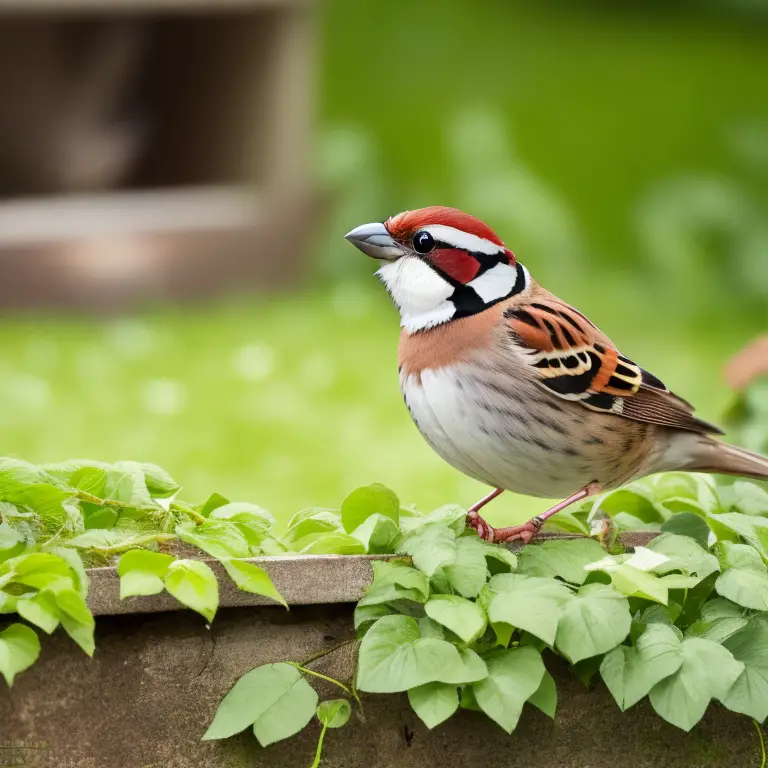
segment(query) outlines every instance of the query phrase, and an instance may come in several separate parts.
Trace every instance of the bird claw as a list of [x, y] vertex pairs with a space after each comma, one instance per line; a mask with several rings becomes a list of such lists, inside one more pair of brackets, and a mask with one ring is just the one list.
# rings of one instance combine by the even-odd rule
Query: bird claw
[[475, 511], [470, 511], [467, 516], [467, 525], [475, 530], [480, 538], [490, 543], [507, 543], [518, 540], [525, 544], [530, 543], [541, 527], [542, 521], [537, 517], [520, 526], [514, 526], [496, 529], [491, 526]]

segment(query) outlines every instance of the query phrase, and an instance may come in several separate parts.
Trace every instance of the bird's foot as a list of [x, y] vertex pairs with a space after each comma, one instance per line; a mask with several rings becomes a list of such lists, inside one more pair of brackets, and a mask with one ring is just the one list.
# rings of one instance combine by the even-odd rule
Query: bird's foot
[[527, 544], [536, 536], [543, 522], [537, 517], [520, 526], [513, 526], [495, 529], [486, 522], [476, 511], [470, 510], [467, 516], [467, 525], [475, 530], [480, 538], [490, 543], [506, 543], [519, 540]]

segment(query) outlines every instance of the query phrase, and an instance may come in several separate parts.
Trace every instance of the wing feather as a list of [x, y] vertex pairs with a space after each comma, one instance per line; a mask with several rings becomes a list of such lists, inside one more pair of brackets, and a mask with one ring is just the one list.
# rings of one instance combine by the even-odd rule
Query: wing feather
[[633, 420], [704, 433], [721, 433], [718, 428], [697, 418], [691, 405], [671, 392], [662, 381], [620, 353], [607, 336], [578, 311], [538, 287], [533, 301], [511, 303], [504, 315], [513, 340], [522, 351], [542, 385], [561, 398], [578, 402], [593, 410], [616, 414]]

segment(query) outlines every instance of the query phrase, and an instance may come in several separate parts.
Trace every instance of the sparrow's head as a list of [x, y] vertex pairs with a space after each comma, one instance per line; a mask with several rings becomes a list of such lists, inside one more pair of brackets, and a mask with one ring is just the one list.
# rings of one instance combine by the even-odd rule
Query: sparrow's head
[[528, 273], [490, 227], [474, 217], [455, 209], [436, 206], [412, 211], [406, 211], [381, 223], [364, 224], [348, 233], [346, 238], [367, 255], [384, 262], [377, 273], [391, 295], [401, 314], [402, 326], [410, 333], [480, 312], [492, 305], [527, 288], [530, 282]]

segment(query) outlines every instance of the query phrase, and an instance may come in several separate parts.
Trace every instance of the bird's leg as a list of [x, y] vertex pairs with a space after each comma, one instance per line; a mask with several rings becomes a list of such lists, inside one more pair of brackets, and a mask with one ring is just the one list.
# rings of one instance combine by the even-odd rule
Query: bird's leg
[[494, 542], [494, 530], [479, 514], [479, 510], [502, 493], [504, 489], [496, 488], [469, 508], [467, 514], [467, 525], [475, 530], [480, 538], [490, 542]]
[[484, 535], [477, 526], [473, 525], [484, 540], [492, 542], [508, 542], [519, 540], [526, 544], [532, 540], [546, 520], [570, 505], [601, 492], [600, 484], [594, 481], [544, 512], [536, 516], [523, 525], [507, 527], [494, 530], [480, 518], [482, 525], [489, 531]]

